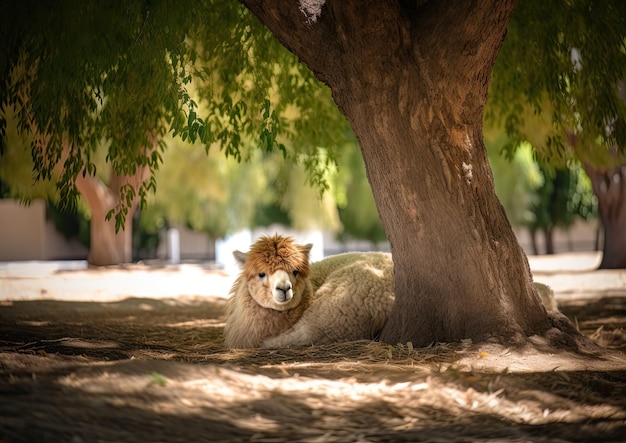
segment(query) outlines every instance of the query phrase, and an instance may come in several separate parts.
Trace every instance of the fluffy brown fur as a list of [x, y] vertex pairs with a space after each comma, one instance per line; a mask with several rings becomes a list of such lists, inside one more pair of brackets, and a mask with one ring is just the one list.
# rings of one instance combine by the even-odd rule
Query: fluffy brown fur
[[[310, 303], [313, 292], [309, 278], [309, 253], [311, 245], [302, 246], [295, 244], [292, 238], [276, 235], [271, 237], [261, 237], [246, 254], [236, 251], [234, 255], [242, 266], [242, 271], [232, 287], [227, 308], [228, 317], [224, 331], [225, 345], [230, 348], [258, 348], [266, 338], [276, 335], [288, 329], [298, 321]], [[275, 306], [272, 300], [271, 276], [278, 270], [287, 272], [292, 285], [293, 300], [284, 306]]]
[[293, 273], [293, 271], [298, 271], [298, 275], [305, 279], [309, 277], [310, 270], [309, 263], [309, 253], [311, 245], [302, 246], [295, 244], [293, 238], [281, 236], [277, 234], [273, 236], [264, 236], [259, 238], [251, 247], [246, 256], [243, 272], [249, 280], [260, 272], [271, 274], [280, 269], [284, 270], [289, 273]]

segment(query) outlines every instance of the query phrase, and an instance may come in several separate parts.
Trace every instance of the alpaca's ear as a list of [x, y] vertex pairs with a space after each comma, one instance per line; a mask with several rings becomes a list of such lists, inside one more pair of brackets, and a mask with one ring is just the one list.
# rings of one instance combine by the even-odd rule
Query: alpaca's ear
[[233, 255], [238, 264], [242, 267], [244, 266], [247, 259], [248, 255], [247, 253], [244, 253], [238, 250], [234, 250], [236, 251], [233, 251]]
[[313, 244], [309, 243], [310, 244], [302, 245], [300, 247], [301, 251], [309, 258], [310, 252], [313, 246]]

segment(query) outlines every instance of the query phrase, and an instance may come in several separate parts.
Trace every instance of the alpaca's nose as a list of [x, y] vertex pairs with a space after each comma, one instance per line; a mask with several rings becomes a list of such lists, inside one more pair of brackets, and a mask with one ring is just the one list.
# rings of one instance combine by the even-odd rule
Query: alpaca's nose
[[290, 281], [285, 281], [287, 282], [282, 282], [277, 284], [275, 288], [275, 301], [279, 303], [285, 303], [291, 300], [293, 296], [292, 289], [292, 285]]
[[277, 284], [277, 289], [286, 292], [292, 289], [292, 285], [290, 281], [287, 281], [278, 285]]

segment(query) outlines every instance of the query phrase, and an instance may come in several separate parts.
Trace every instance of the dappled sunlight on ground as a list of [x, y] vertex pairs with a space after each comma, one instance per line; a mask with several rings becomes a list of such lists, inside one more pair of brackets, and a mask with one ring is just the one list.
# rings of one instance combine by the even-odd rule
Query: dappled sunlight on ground
[[626, 300], [625, 271], [589, 271], [580, 264], [594, 259], [586, 255], [576, 268], [564, 269], [558, 257], [530, 259], [536, 280], [553, 285], [561, 310], [583, 334], [606, 348], [591, 344], [581, 354], [554, 348], [537, 338], [524, 345], [508, 347], [491, 343], [450, 343], [415, 349], [408, 344], [388, 345], [367, 341], [304, 348], [267, 350], [227, 350], [222, 339], [227, 295], [233, 276], [198, 265], [152, 267], [140, 265], [99, 269], [57, 269], [48, 265], [38, 268], [0, 266], [0, 442], [75, 441], [256, 441], [260, 442], [419, 441], [622, 441], [626, 431]]

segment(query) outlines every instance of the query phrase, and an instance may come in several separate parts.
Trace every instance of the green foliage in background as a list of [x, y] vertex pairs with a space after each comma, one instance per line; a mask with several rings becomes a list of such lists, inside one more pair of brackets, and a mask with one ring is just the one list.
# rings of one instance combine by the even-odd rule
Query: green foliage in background
[[66, 240], [75, 239], [88, 248], [90, 244], [90, 223], [83, 213], [75, 208], [66, 208], [60, 207], [49, 201], [46, 207], [46, 218], [50, 220], [54, 223], [56, 230], [62, 234]]
[[510, 222], [514, 226], [527, 228], [531, 231], [544, 231], [557, 227], [568, 230], [578, 217], [589, 222], [597, 216], [597, 200], [592, 190], [590, 181], [579, 164], [572, 161], [564, 167], [549, 166], [536, 161], [533, 146], [527, 142], [522, 142], [509, 158], [502, 154], [508, 142], [508, 138], [504, 132], [491, 129], [485, 132], [485, 141], [493, 174], [496, 192], [505, 209]]
[[510, 140], [505, 147], [510, 156], [522, 141], [529, 141], [537, 151], [538, 156], [542, 163], [563, 168], [573, 158], [599, 166], [619, 164], [625, 160], [623, 156], [626, 145], [626, 94], [624, 83], [626, 76], [626, 3], [621, 0], [578, 0], [558, 1], [526, 0], [520, 1], [509, 26], [505, 40], [494, 67], [486, 113], [487, 124], [504, 127]]
[[567, 229], [574, 223], [577, 217], [588, 220], [596, 216], [597, 206], [588, 177], [583, 173], [581, 166], [572, 166], [565, 168], [554, 169], [550, 167], [539, 167], [543, 179], [541, 184], [532, 196], [532, 201], [529, 208], [533, 217], [524, 224], [532, 231], [540, 230], [545, 231], [556, 227]]
[[318, 228], [336, 229], [336, 210], [332, 204], [328, 204], [331, 194], [327, 192], [321, 200], [318, 191], [307, 184], [306, 175], [302, 166], [295, 166], [281, 156], [259, 150], [252, 151], [250, 161], [240, 162], [219, 154], [217, 145], [213, 147], [207, 155], [199, 144], [189, 144], [178, 138], [168, 137], [165, 141], [167, 148], [163, 155], [164, 163], [156, 173], [156, 178], [159, 185], [155, 193], [148, 197], [148, 205], [141, 211], [140, 226], [142, 230], [155, 232], [166, 226], [185, 226], [197, 231], [205, 232], [212, 238], [220, 238], [245, 227], [266, 226], [275, 223], [282, 223], [302, 230]]

